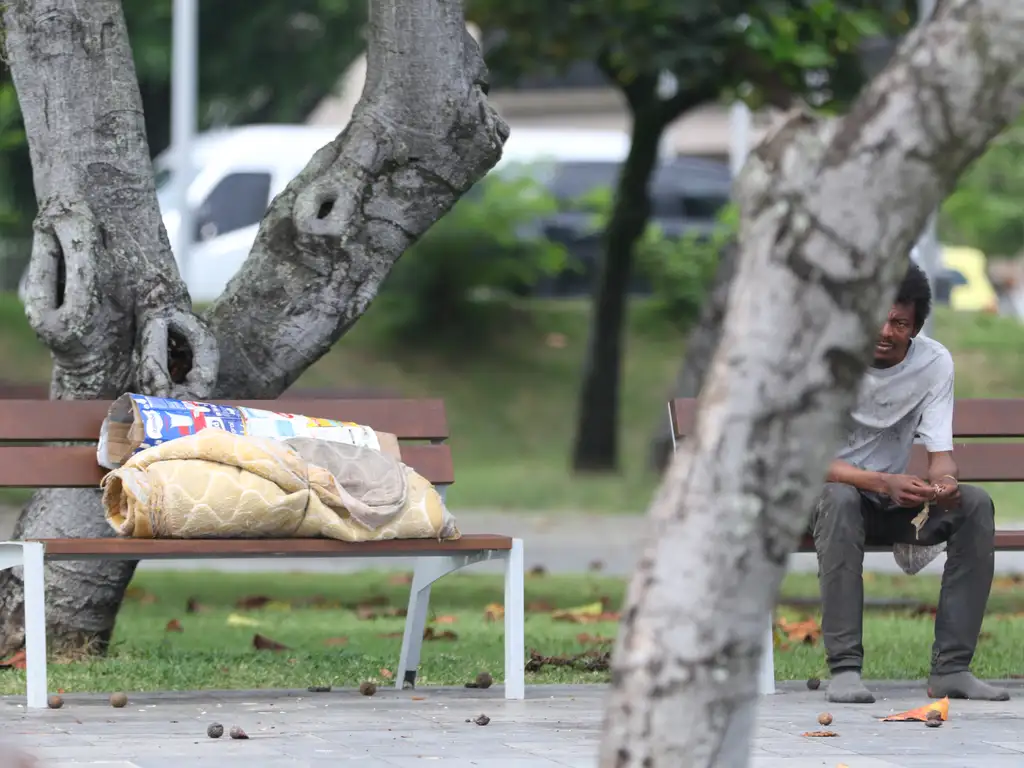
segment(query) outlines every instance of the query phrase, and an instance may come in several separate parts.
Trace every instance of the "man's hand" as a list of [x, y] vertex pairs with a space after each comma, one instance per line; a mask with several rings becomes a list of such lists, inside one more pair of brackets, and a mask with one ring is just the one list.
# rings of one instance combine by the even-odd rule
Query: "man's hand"
[[959, 484], [952, 476], [945, 476], [941, 482], [936, 483], [932, 486], [935, 493], [935, 500], [941, 507], [946, 508], [954, 506], [959, 502], [960, 497]]
[[902, 474], [886, 474], [883, 479], [885, 487], [885, 494], [898, 506], [911, 508], [920, 506], [935, 499], [937, 495], [936, 487], [915, 476]]

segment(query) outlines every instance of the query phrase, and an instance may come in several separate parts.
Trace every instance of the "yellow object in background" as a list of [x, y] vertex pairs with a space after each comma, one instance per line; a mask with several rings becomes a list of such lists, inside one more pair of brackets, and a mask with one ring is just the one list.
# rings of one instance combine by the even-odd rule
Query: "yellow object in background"
[[998, 311], [998, 297], [987, 275], [986, 258], [983, 252], [974, 248], [954, 246], [943, 246], [942, 251], [942, 262], [944, 267], [960, 273], [966, 280], [965, 284], [953, 286], [950, 295], [950, 307], [958, 311]]

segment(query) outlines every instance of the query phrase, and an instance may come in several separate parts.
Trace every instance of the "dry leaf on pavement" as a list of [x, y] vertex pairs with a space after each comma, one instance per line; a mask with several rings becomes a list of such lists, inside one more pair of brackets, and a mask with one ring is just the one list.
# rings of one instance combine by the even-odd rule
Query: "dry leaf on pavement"
[[948, 720], [949, 708], [949, 698], [946, 697], [930, 704], [900, 713], [894, 714], [881, 719], [884, 722], [904, 722], [908, 721], [921, 722], [926, 722], [928, 719], [928, 712], [933, 710], [938, 711], [943, 721]]

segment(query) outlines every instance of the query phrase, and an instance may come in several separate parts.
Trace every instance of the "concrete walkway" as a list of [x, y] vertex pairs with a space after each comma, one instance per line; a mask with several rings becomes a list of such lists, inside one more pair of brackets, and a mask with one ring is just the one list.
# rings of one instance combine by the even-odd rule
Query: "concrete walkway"
[[[462, 510], [455, 513], [462, 533], [500, 533], [524, 539], [527, 567], [542, 565], [551, 573], [580, 573], [599, 565], [602, 572], [612, 575], [629, 575], [641, 553], [645, 531], [643, 517], [630, 515], [590, 515], [574, 513], [502, 513]], [[143, 562], [139, 568], [161, 570], [175, 569], [190, 570], [200, 568], [237, 572], [291, 571], [346, 572], [376, 567], [410, 569], [410, 562], [400, 560], [312, 559], [194, 560]], [[996, 554], [996, 571], [1002, 573], [1024, 573], [1024, 552], [1001, 552]], [[867, 553], [865, 570], [883, 573], [900, 573], [899, 569], [890, 553]], [[790, 570], [796, 572], [817, 572], [814, 554], [801, 553], [791, 556]], [[10, 533], [17, 514], [0, 510], [0, 541]], [[946, 558], [942, 555], [925, 569], [924, 573], [940, 573]], [[474, 570], [500, 571], [501, 565], [496, 562], [474, 566]]]
[[[0, 766], [7, 768], [13, 749], [23, 749], [39, 759], [38, 768], [66, 768], [103, 765], [109, 768], [323, 768], [340, 765], [392, 768], [441, 764], [446, 768], [594, 767], [601, 733], [604, 686], [540, 686], [529, 688], [525, 702], [506, 702], [498, 688], [484, 692], [461, 689], [383, 690], [370, 699], [350, 690], [320, 694], [275, 692], [133, 694], [126, 709], [111, 709], [105, 697], [67, 695], [64, 709], [26, 712], [16, 698], [0, 699], [5, 745], [0, 746]], [[752, 768], [834, 768], [839, 764], [857, 768], [1016, 768], [1024, 764], [1024, 698], [1018, 686], [1015, 699], [1004, 703], [953, 702], [949, 721], [935, 730], [920, 723], [881, 723], [878, 718], [927, 703], [922, 685], [884, 683], [873, 686], [882, 697], [876, 705], [826, 705], [822, 693], [790, 686], [760, 707]], [[250, 740], [208, 739], [205, 728], [213, 722], [245, 728]], [[826, 709], [833, 714], [835, 738], [804, 738], [802, 732], [818, 730], [816, 715]], [[469, 721], [482, 713], [491, 719], [484, 727]]]

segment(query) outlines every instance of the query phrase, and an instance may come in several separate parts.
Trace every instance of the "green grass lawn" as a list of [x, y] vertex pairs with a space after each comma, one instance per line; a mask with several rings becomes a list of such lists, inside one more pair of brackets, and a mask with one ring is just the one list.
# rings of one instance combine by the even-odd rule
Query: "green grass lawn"
[[[435, 349], [399, 350], [382, 341], [380, 305], [374, 305], [350, 333], [300, 379], [298, 386], [322, 389], [375, 389], [412, 397], [443, 397], [449, 413], [457, 481], [448, 497], [454, 509], [562, 510], [639, 513], [646, 508], [657, 480], [646, 466], [648, 441], [657, 422], [665, 417], [665, 402], [685, 343], [681, 333], [654, 326], [642, 302], [633, 302], [627, 331], [621, 413], [621, 473], [605, 477], [573, 476], [568, 467], [576, 414], [576, 402], [587, 334], [588, 310], [584, 302], [530, 302], [511, 317], [491, 344], [442, 352]], [[936, 336], [949, 346], [957, 362], [957, 395], [961, 397], [1024, 397], [1024, 325], [1001, 317], [944, 311], [936, 313]], [[19, 383], [45, 383], [49, 375], [49, 356], [32, 335], [16, 297], [0, 295], [0, 360], [18, 363], [4, 365], [2, 378]], [[1024, 519], [1024, 486], [991, 486], [1001, 519]]]
[[[398, 660], [404, 618], [393, 615], [406, 606], [408, 574], [373, 572], [344, 575], [314, 574], [226, 574], [206, 572], [142, 572], [137, 575], [120, 616], [111, 653], [107, 659], [54, 663], [50, 668], [50, 689], [78, 692], [272, 688], [304, 688], [315, 685], [354, 686], [367, 679], [387, 684]], [[438, 639], [425, 641], [419, 677], [420, 685], [463, 684], [486, 670], [499, 682], [503, 675], [503, 623], [487, 617], [488, 607], [502, 602], [502, 580], [488, 575], [458, 575], [444, 579], [434, 586], [429, 623]], [[566, 577], [540, 574], [526, 578], [526, 648], [547, 657], [571, 657], [591, 651], [591, 657], [581, 661], [600, 664], [600, 653], [611, 649], [618, 622], [609, 620], [584, 623], [560, 619], [555, 610], [605, 603], [612, 612], [622, 603], [624, 581], [596, 575]], [[911, 607], [868, 610], [865, 629], [866, 677], [913, 680], [927, 675], [933, 624], [927, 608], [935, 603], [939, 583], [932, 577], [888, 577], [868, 575], [868, 598], [909, 600]], [[1004, 678], [1024, 673], [1020, 649], [1024, 639], [1024, 583], [1000, 578], [996, 583], [974, 670], [983, 677]], [[778, 679], [826, 677], [820, 640], [803, 645], [778, 633], [775, 656]], [[527, 674], [527, 683], [607, 682], [607, 670], [589, 671], [579, 666], [547, 666]], [[792, 575], [785, 581], [784, 600], [803, 602], [817, 595], [816, 580], [806, 575]], [[0, 671], [0, 694], [23, 692], [24, 672]], [[791, 620], [817, 618], [817, 608], [781, 607], [778, 615]], [[256, 633], [289, 647], [283, 651], [257, 650], [253, 645]], [[257, 609], [243, 607], [246, 597], [272, 601]], [[182, 631], [167, 631], [170, 622], [177, 622]], [[192, 613], [187, 610], [190, 599], [199, 604]]]

